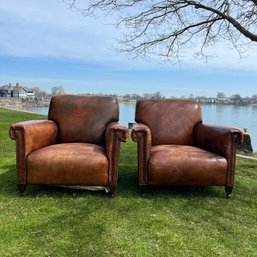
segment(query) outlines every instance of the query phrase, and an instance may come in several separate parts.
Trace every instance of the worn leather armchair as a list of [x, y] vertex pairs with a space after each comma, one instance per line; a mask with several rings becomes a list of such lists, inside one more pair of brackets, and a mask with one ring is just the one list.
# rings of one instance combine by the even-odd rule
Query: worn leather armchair
[[230, 197], [234, 184], [236, 152], [236, 143], [243, 140], [243, 132], [239, 129], [226, 127], [206, 125], [202, 123], [202, 117], [200, 105], [196, 101], [182, 100], [142, 100], [137, 102], [135, 120], [138, 124], [132, 130], [132, 139], [138, 143], [138, 166], [139, 184], [144, 195], [147, 186], [162, 185], [173, 185], [177, 186], [184, 185], [192, 186], [196, 185], [211, 186], [225, 186], [226, 196]]
[[128, 137], [128, 130], [117, 123], [119, 119], [119, 107], [116, 99], [111, 97], [98, 97], [84, 96], [60, 95], [52, 97], [49, 109], [48, 120], [36, 120], [20, 122], [12, 125], [10, 128], [10, 137], [16, 140], [17, 170], [17, 182], [20, 193], [23, 194], [27, 184], [48, 185], [68, 185], [91, 186], [100, 186], [105, 187], [113, 196], [117, 186], [118, 170], [119, 150], [121, 141], [126, 141]]

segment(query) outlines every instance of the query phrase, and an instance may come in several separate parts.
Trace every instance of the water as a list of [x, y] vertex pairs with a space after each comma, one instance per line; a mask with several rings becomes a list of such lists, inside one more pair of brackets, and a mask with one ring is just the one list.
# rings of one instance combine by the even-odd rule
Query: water
[[[251, 136], [252, 144], [254, 151], [257, 151], [257, 106], [244, 106], [222, 105], [201, 105], [203, 118], [203, 123], [213, 125], [217, 125], [232, 126], [246, 128]], [[128, 122], [134, 122], [135, 108], [135, 103], [120, 103], [120, 123], [128, 127]], [[47, 115], [48, 111], [48, 107], [34, 107], [25, 109], [24, 110], [40, 114]]]
[[48, 115], [48, 111], [49, 107], [29, 107], [23, 106], [22, 110], [28, 112], [35, 113], [43, 115]]
[[206, 124], [222, 125], [227, 126], [233, 126], [237, 127], [246, 128], [251, 137], [252, 145], [254, 151], [257, 151], [257, 106], [250, 106], [216, 105], [202, 105], [203, 122]]

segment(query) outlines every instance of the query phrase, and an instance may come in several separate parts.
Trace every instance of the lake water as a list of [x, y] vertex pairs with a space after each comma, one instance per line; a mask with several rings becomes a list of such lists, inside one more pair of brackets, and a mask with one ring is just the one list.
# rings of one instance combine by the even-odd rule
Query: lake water
[[[255, 151], [257, 151], [257, 106], [244, 106], [222, 105], [201, 105], [203, 118], [203, 122], [206, 124], [217, 125], [234, 126], [238, 127], [247, 128], [250, 135], [251, 135], [252, 145]], [[120, 103], [120, 123], [128, 127], [128, 122], [134, 122], [135, 108], [135, 103]], [[48, 107], [36, 107], [32, 108], [27, 108], [23, 110], [31, 112], [47, 115], [48, 111]]]

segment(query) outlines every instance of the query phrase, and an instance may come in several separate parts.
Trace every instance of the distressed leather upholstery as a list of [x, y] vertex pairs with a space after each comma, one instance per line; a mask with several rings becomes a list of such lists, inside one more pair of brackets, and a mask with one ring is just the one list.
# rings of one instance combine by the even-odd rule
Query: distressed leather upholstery
[[243, 133], [240, 129], [218, 126], [210, 126], [202, 124], [202, 117], [200, 105], [196, 102], [187, 100], [142, 100], [137, 102], [135, 120], [137, 124], [133, 129], [131, 135], [133, 140], [138, 142], [138, 166], [139, 184], [143, 192], [146, 186], [151, 185], [193, 185], [216, 186], [224, 186], [228, 197], [231, 195], [234, 183], [236, 151], [235, 146], [236, 142], [243, 141]]
[[48, 120], [25, 121], [14, 124], [10, 127], [10, 137], [16, 140], [17, 170], [17, 182], [20, 193], [23, 193], [27, 184], [66, 185], [91, 186], [102, 186], [108, 189], [113, 196], [117, 186], [118, 170], [119, 149], [121, 141], [126, 141], [128, 137], [128, 129], [118, 124], [119, 114], [119, 107], [116, 99], [111, 97], [99, 97], [83, 96], [61, 95], [52, 97], [49, 109]]

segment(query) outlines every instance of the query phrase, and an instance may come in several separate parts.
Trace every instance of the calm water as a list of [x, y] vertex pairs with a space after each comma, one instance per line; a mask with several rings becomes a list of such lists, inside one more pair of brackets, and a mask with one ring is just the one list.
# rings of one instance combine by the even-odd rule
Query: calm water
[[[202, 110], [203, 120], [205, 124], [219, 125], [234, 126], [238, 127], [247, 128], [251, 136], [252, 144], [255, 152], [257, 149], [257, 106], [247, 106], [213, 105], [202, 105]], [[134, 122], [135, 107], [135, 103], [120, 103], [120, 123], [126, 126], [128, 125], [128, 122]], [[28, 108], [24, 110], [32, 112], [47, 115], [48, 111], [48, 107], [37, 107], [35, 108]]]

